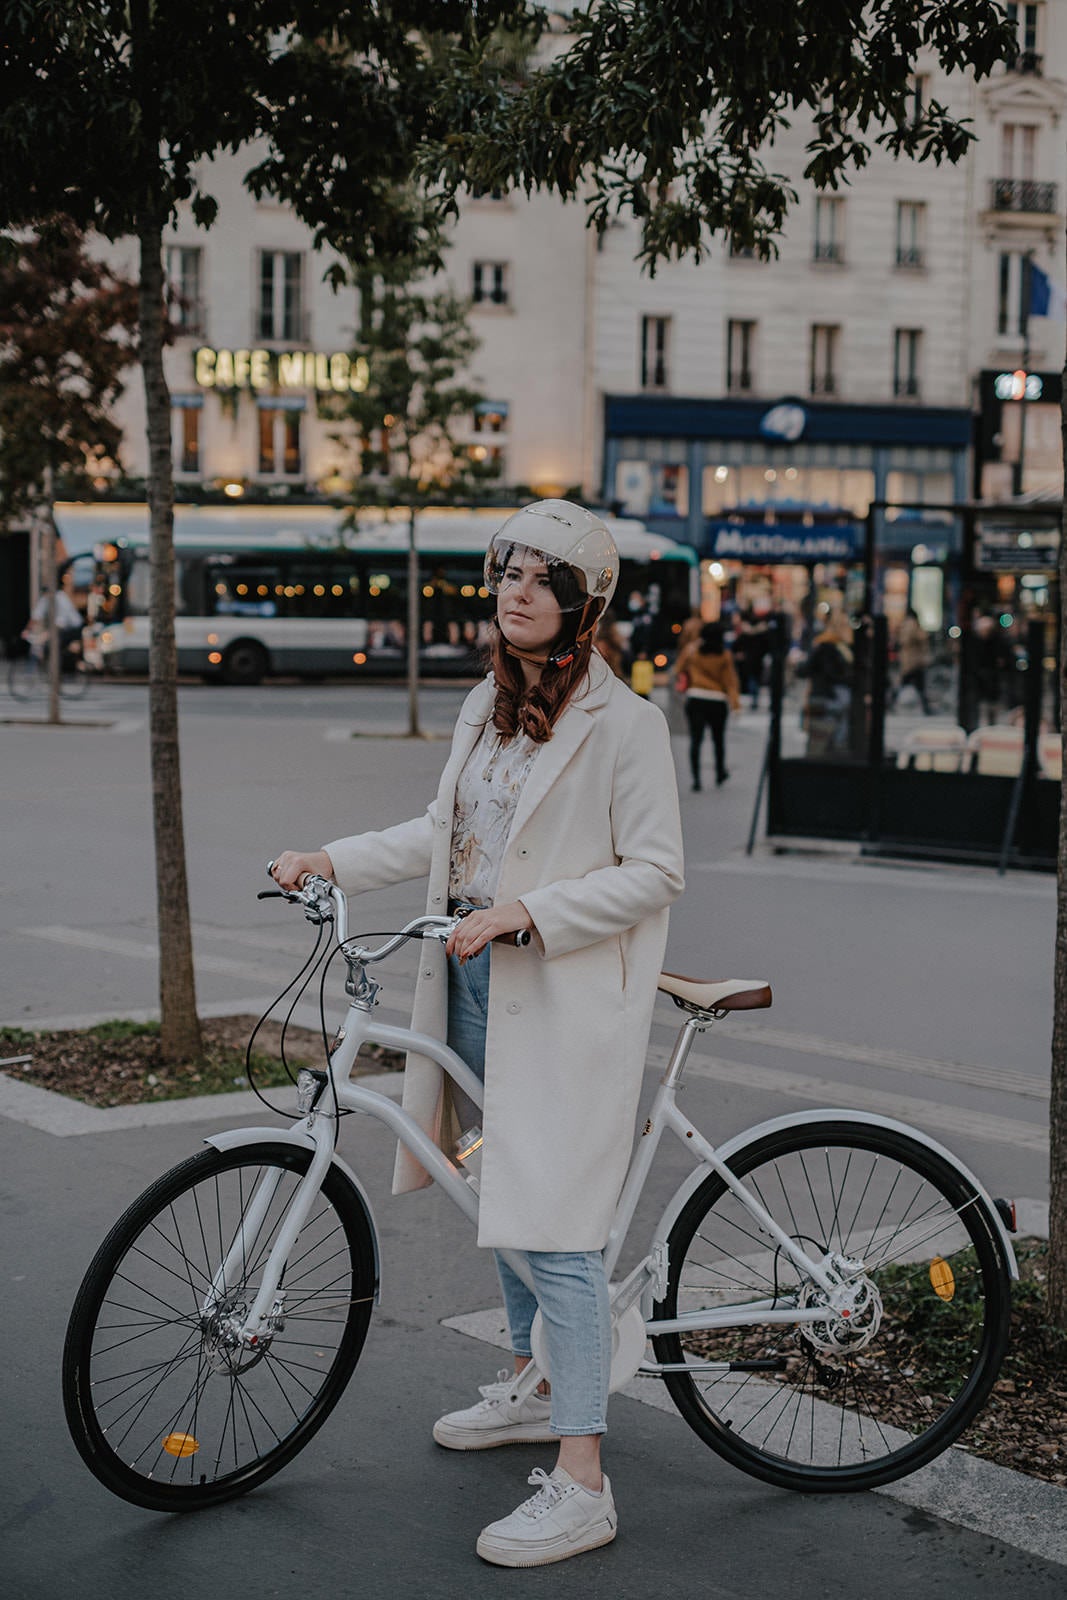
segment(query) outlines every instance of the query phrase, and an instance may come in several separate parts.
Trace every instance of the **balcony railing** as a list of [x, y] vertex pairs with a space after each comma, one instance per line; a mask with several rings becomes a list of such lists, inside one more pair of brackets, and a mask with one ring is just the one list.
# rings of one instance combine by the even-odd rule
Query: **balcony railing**
[[1033, 50], [1024, 50], [1019, 52], [1012, 63], [1010, 69], [1018, 73], [1041, 76], [1043, 72], [1043, 55]]
[[842, 264], [844, 260], [844, 252], [843, 245], [835, 241], [825, 241], [816, 240], [813, 249], [813, 260], [817, 262], [826, 262]]
[[254, 343], [275, 343], [309, 344], [311, 319], [309, 311], [303, 310], [268, 316], [261, 310], [257, 310], [252, 317], [252, 338]]
[[898, 246], [896, 250], [896, 263], [897, 267], [916, 268], [922, 268], [925, 263], [923, 250], [919, 247], [911, 246]]
[[752, 371], [746, 369], [728, 374], [726, 387], [728, 393], [750, 393], [754, 387]]
[[837, 381], [834, 372], [826, 371], [812, 374], [810, 381], [810, 394], [815, 395], [834, 395], [837, 391]]
[[919, 377], [912, 375], [899, 376], [894, 379], [893, 390], [895, 398], [908, 398], [915, 399], [919, 397], [921, 392]]
[[1010, 178], [993, 179], [991, 189], [993, 210], [1003, 212], [1017, 212], [1047, 215], [1056, 212], [1057, 184]]

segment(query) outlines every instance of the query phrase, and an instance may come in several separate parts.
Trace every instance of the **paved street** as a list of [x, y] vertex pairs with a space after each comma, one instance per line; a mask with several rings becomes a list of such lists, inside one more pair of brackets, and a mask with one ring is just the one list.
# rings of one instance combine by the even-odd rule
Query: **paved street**
[[[937, 1484], [832, 1500], [788, 1496], [751, 1482], [716, 1460], [672, 1414], [627, 1397], [615, 1401], [610, 1462], [623, 1522], [616, 1546], [575, 1563], [510, 1580], [475, 1560], [471, 1545], [482, 1522], [511, 1508], [539, 1454], [524, 1450], [451, 1458], [428, 1442], [431, 1419], [491, 1377], [502, 1356], [445, 1321], [499, 1304], [490, 1265], [466, 1243], [462, 1221], [438, 1194], [387, 1199], [388, 1141], [369, 1125], [346, 1130], [347, 1153], [375, 1194], [385, 1257], [385, 1294], [365, 1355], [338, 1413], [299, 1460], [264, 1491], [205, 1517], [169, 1522], [111, 1500], [84, 1471], [68, 1443], [59, 1408], [59, 1353], [70, 1302], [90, 1254], [122, 1206], [159, 1172], [195, 1149], [206, 1127], [248, 1119], [185, 1107], [141, 1126], [50, 1132], [49, 1116], [8, 1099], [0, 1087], [0, 1158], [5, 1176], [5, 1267], [13, 1323], [5, 1366], [7, 1565], [18, 1600], [53, 1600], [77, 1584], [80, 1596], [137, 1597], [166, 1580], [202, 1589], [239, 1574], [260, 1594], [460, 1596], [528, 1583], [551, 1595], [830, 1595], [1061, 1595], [1067, 1557], [1067, 1496], [1000, 1473], [956, 1494]], [[773, 1011], [706, 1036], [686, 1096], [689, 1115], [723, 1136], [792, 1106], [855, 1104], [915, 1123], [954, 1148], [995, 1192], [1047, 1203], [1047, 1104], [1054, 885], [1050, 877], [856, 862], [848, 856], [743, 855], [767, 718], [759, 712], [732, 723], [729, 785], [683, 796], [689, 888], [673, 914], [668, 965], [697, 976], [769, 976], [776, 991]], [[191, 686], [182, 692], [186, 825], [201, 1007], [218, 1012], [264, 1006], [300, 965], [307, 927], [287, 906], [254, 900], [269, 855], [413, 815], [432, 794], [445, 745], [383, 736], [405, 726], [404, 691], [391, 686], [233, 690]], [[0, 698], [0, 782], [8, 842], [0, 916], [0, 1021], [22, 1024], [146, 1013], [155, 1005], [154, 900], [144, 688], [104, 684], [71, 715], [107, 726], [51, 729], [10, 722], [26, 710]], [[420, 908], [419, 885], [405, 885], [358, 901], [355, 926], [387, 930]], [[445, 686], [423, 692], [426, 729], [446, 733], [462, 691]], [[647, 1194], [638, 1235], [678, 1180], [680, 1157], [669, 1156]], [[401, 1019], [409, 991], [410, 957], [384, 993], [385, 1016]], [[660, 1006], [653, 1053], [669, 1047], [676, 1013]]]

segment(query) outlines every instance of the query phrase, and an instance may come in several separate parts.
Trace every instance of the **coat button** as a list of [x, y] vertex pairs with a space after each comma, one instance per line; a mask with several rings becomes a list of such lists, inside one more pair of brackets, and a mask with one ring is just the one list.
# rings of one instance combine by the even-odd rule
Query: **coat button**
[[509, 1014], [517, 1014], [521, 1012], [522, 1008], [521, 1004], [515, 1001], [507, 1002], [506, 1009]]
[[427, 978], [432, 978], [433, 974], [433, 969], [428, 968], [423, 970], [423, 976]]
[[519, 856], [524, 858], [529, 856], [529, 850], [525, 847], [521, 847], [518, 852]]
[[442, 896], [439, 894], [432, 896], [432, 904], [440, 904], [442, 900]]
[[441, 818], [438, 823], [439, 828], [445, 828], [447, 825], [447, 819]]

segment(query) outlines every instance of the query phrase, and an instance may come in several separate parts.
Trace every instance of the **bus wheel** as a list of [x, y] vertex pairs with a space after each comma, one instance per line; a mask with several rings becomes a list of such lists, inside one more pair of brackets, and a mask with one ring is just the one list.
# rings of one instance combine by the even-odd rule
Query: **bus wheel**
[[257, 685], [267, 673], [269, 665], [267, 654], [262, 646], [251, 640], [238, 640], [227, 649], [223, 659], [221, 673], [224, 682], [235, 685]]

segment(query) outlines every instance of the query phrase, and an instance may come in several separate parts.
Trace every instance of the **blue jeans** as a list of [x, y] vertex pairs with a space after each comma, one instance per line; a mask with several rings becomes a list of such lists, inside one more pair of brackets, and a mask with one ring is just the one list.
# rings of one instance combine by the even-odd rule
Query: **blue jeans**
[[[604, 1433], [612, 1350], [610, 1304], [602, 1252], [522, 1252], [536, 1285], [533, 1293], [494, 1251], [503, 1294], [513, 1353], [523, 1358], [531, 1355], [530, 1333], [535, 1312], [541, 1310], [550, 1370], [552, 1399], [551, 1427], [558, 1435], [584, 1435]], [[456, 957], [449, 957], [448, 1045], [485, 1081], [485, 1047], [491, 953], [489, 947], [462, 966]], [[480, 1122], [480, 1111], [455, 1087], [452, 1094], [464, 1129]]]

